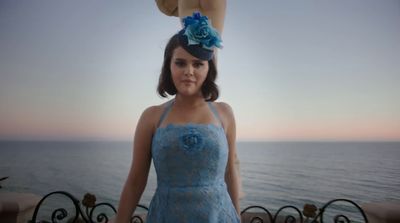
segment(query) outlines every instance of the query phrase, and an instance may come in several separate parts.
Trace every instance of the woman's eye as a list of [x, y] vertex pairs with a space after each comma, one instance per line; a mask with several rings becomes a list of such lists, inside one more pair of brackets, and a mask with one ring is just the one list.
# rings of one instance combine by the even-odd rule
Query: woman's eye
[[175, 61], [175, 65], [179, 66], [177, 67], [181, 67], [185, 66], [185, 63], [181, 61]]
[[200, 68], [199, 67], [203, 66], [203, 63], [194, 63], [194, 65], [192, 65], [196, 68]]

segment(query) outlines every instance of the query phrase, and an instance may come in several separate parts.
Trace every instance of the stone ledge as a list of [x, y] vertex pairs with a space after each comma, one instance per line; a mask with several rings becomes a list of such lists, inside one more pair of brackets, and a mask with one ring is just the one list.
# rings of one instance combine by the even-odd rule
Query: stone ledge
[[400, 221], [400, 201], [399, 203], [387, 202], [381, 202], [379, 203], [369, 203], [362, 205], [362, 207], [366, 214], [370, 223], [399, 223]]
[[40, 201], [41, 197], [34, 194], [28, 193], [18, 193], [14, 192], [0, 191], [0, 222], [7, 222], [14, 223], [27, 222], [32, 215], [35, 208], [39, 201]]

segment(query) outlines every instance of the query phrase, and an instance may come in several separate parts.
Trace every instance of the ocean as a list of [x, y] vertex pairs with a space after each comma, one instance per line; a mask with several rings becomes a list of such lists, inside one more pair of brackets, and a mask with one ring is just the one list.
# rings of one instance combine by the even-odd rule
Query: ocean
[[[251, 205], [260, 205], [273, 212], [286, 205], [293, 205], [302, 210], [304, 203], [310, 203], [321, 207], [330, 200], [338, 198], [344, 198], [352, 200], [360, 205], [371, 202], [400, 202], [400, 142], [237, 142], [237, 149], [240, 165], [244, 196], [240, 202], [242, 209]], [[98, 202], [108, 202], [117, 207], [120, 194], [131, 164], [132, 154], [132, 142], [59, 142], [17, 141], [0, 141], [0, 177], [10, 176], [7, 180], [1, 183], [4, 191], [28, 192], [42, 195], [59, 190], [67, 191], [80, 199], [88, 192], [96, 195]], [[156, 176], [152, 165], [147, 186], [140, 201], [141, 204], [148, 206], [156, 187]]]

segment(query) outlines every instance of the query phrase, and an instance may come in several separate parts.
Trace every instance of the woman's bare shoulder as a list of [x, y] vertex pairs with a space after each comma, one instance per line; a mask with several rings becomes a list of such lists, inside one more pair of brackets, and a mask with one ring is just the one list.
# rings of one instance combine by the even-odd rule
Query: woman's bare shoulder
[[167, 103], [166, 101], [165, 103], [164, 103], [157, 105], [153, 105], [146, 108], [143, 112], [140, 118], [145, 120], [147, 124], [150, 124], [155, 126], [158, 122], [164, 110]]
[[156, 114], [161, 112], [163, 107], [163, 104], [159, 104], [161, 105], [152, 105], [148, 107], [143, 111], [142, 115], [149, 116], [154, 116]]
[[214, 102], [215, 105], [217, 109], [219, 115], [221, 119], [223, 125], [225, 129], [229, 128], [233, 125], [234, 127], [235, 120], [232, 107], [227, 103], [225, 102]]
[[224, 102], [214, 102], [220, 114], [226, 117], [226, 118], [230, 118], [233, 117], [233, 110], [232, 108], [228, 103]]

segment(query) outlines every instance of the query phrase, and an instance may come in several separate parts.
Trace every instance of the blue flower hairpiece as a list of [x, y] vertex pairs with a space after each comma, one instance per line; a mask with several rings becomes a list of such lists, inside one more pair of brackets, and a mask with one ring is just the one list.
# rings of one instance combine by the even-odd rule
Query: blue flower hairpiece
[[192, 16], [188, 16], [183, 18], [184, 30], [184, 35], [187, 36], [188, 41], [188, 45], [199, 45], [203, 48], [209, 50], [213, 50], [213, 47], [223, 48], [221, 44], [222, 41], [218, 32], [218, 31], [211, 26], [210, 22], [206, 16], [202, 16], [199, 12], [194, 12]]

